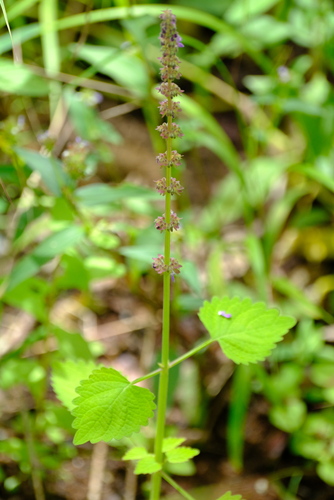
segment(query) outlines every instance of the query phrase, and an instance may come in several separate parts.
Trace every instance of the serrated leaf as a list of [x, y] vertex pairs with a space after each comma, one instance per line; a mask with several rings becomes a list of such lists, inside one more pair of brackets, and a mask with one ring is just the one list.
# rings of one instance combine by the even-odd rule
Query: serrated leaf
[[75, 390], [83, 379], [88, 379], [93, 370], [97, 368], [95, 362], [88, 362], [81, 360], [77, 361], [69, 360], [65, 362], [57, 362], [54, 364], [51, 382], [54, 390], [59, 400], [72, 412], [75, 406], [72, 401], [77, 398], [77, 394]]
[[197, 449], [189, 447], [179, 447], [174, 449], [173, 449], [166, 452], [166, 457], [168, 462], [171, 463], [180, 463], [185, 462], [189, 460], [200, 453], [201, 452]]
[[233, 494], [229, 491], [222, 496], [217, 499], [218, 500], [244, 500], [242, 496], [238, 494], [239, 495], [231, 495]]
[[126, 452], [122, 459], [123, 460], [138, 460], [143, 458], [149, 455], [147, 451], [144, 447], [134, 447]]
[[155, 458], [153, 454], [149, 454], [149, 455], [143, 458], [138, 462], [134, 471], [135, 474], [151, 474], [158, 471], [162, 469], [162, 465], [157, 462], [156, 462]]
[[165, 453], [173, 449], [174, 449], [184, 442], [187, 439], [183, 438], [176, 438], [170, 437], [168, 438], [164, 438], [163, 441], [162, 451]]
[[74, 400], [75, 408], [72, 413], [76, 418], [72, 426], [77, 430], [74, 440], [74, 445], [82, 444], [88, 441], [95, 443], [102, 440], [107, 442], [113, 439], [120, 439], [139, 431], [140, 427], [147, 425], [148, 419], [152, 417], [155, 407], [153, 393], [147, 389], [133, 385], [119, 372], [111, 368], [104, 367], [93, 371], [88, 380], [83, 381], [77, 389], [79, 397]]
[[[281, 316], [277, 309], [267, 308], [265, 304], [260, 302], [253, 304], [250, 299], [246, 299], [242, 300], [238, 298], [230, 299], [226, 297], [222, 299], [214, 297], [211, 302], [205, 302], [199, 313], [199, 317], [213, 339], [218, 341], [226, 356], [236, 363], [241, 363], [245, 364], [258, 362], [268, 356], [277, 343], [296, 322], [294, 318], [287, 316]], [[224, 313], [232, 316], [230, 318], [224, 317]]]

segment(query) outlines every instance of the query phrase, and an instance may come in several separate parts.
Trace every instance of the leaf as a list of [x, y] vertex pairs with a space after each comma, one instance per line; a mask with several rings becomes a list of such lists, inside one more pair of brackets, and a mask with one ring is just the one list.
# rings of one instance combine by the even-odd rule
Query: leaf
[[246, 4], [244, 0], [234, 0], [231, 4], [227, 11], [225, 13], [225, 19], [232, 24], [236, 24], [243, 23], [253, 17], [259, 14], [267, 11], [275, 5], [279, 0], [256, 0], [256, 2], [250, 2]]
[[131, 259], [134, 259], [147, 264], [152, 268], [152, 256], [154, 256], [161, 252], [161, 246], [147, 244], [149, 245], [131, 246], [125, 246], [120, 248], [119, 251], [120, 254]]
[[47, 321], [48, 315], [47, 311], [45, 307], [45, 302], [47, 301], [47, 297], [50, 292], [50, 284], [44, 280], [37, 278], [31, 278], [23, 282], [13, 290], [7, 290], [2, 298], [6, 303], [23, 310], [33, 315], [37, 319], [42, 322]]
[[38, 97], [46, 95], [48, 91], [48, 87], [46, 81], [33, 73], [30, 69], [20, 64], [16, 64], [6, 59], [0, 58], [0, 91], [22, 96], [38, 96]]
[[170, 438], [172, 437], [163, 439], [163, 444], [162, 451], [165, 453], [176, 448], [186, 440], [185, 438]]
[[57, 362], [53, 364], [52, 379], [52, 386], [59, 400], [71, 411], [75, 408], [73, 401], [77, 396], [75, 389], [78, 387], [81, 381], [88, 378], [94, 369], [96, 369], [96, 365], [93, 361], [88, 362], [81, 360], [77, 361], [69, 360], [65, 362]]
[[166, 452], [166, 458], [169, 463], [180, 463], [185, 462], [189, 460], [200, 453], [201, 452], [197, 449], [189, 447], [178, 447], [178, 448], [170, 450]]
[[45, 185], [50, 191], [50, 192], [58, 197], [62, 195], [61, 188], [65, 185], [70, 185], [71, 181], [63, 170], [61, 162], [57, 159], [43, 156], [37, 152], [22, 148], [16, 147], [13, 149], [25, 162], [30, 169], [37, 171], [40, 175]]
[[90, 106], [82, 99], [82, 95], [80, 93], [74, 92], [69, 88], [65, 93], [65, 98], [68, 105], [69, 113], [71, 120], [78, 135], [85, 140], [93, 142], [102, 139], [113, 144], [120, 144], [122, 141], [122, 137], [112, 125], [106, 121], [101, 119], [95, 109]]
[[135, 474], [151, 474], [158, 471], [162, 469], [162, 465], [157, 462], [156, 462], [155, 458], [153, 454], [149, 454], [149, 455], [143, 458], [138, 462], [134, 471]]
[[[289, 328], [293, 327], [296, 322], [294, 318], [287, 316], [281, 316], [277, 309], [268, 309], [264, 303], [258, 303], [252, 304], [251, 299], [246, 299], [242, 300], [237, 298], [230, 299], [226, 297], [222, 299], [214, 297], [211, 302], [205, 302], [199, 313], [200, 319], [208, 331], [212, 338], [218, 341], [226, 356], [236, 363], [241, 363], [245, 364], [252, 363], [262, 360], [269, 355], [277, 342], [280, 341]], [[224, 311], [232, 315], [231, 319], [226, 319], [217, 313]]]
[[334, 486], [334, 460], [330, 461], [326, 461], [319, 464], [316, 469], [318, 474], [320, 478], [328, 484], [332, 486]]
[[81, 187], [76, 190], [75, 194], [79, 202], [86, 206], [91, 206], [114, 203], [114, 202], [130, 198], [142, 198], [155, 200], [160, 199], [158, 193], [149, 188], [128, 184], [124, 184], [117, 187], [113, 187], [103, 184], [96, 183], [96, 184]]
[[69, 248], [80, 242], [84, 236], [84, 231], [82, 227], [75, 225], [71, 225], [53, 234], [48, 237], [37, 246], [32, 252], [34, 256], [41, 258], [46, 258], [50, 259], [62, 253]]
[[105, 278], [109, 276], [116, 277], [121, 276], [125, 274], [125, 269], [123, 265], [119, 263], [114, 259], [109, 257], [99, 256], [95, 256], [93, 255], [86, 258], [84, 262], [85, 267], [89, 274], [89, 278], [92, 280], [101, 278]]
[[27, 279], [37, 274], [39, 270], [49, 259], [44, 257], [44, 258], [33, 256], [35, 255], [27, 255], [20, 260], [14, 267], [9, 277], [8, 287], [6, 291], [9, 292]]
[[76, 418], [72, 426], [77, 430], [74, 440], [74, 445], [82, 444], [88, 441], [95, 443], [102, 440], [107, 442], [113, 439], [120, 439], [139, 431], [140, 427], [147, 425], [148, 419], [152, 417], [155, 406], [153, 400], [155, 395], [147, 389], [132, 385], [127, 379], [114, 369], [104, 367], [93, 371], [88, 380], [83, 381], [77, 389], [79, 396], [74, 402], [76, 406], [72, 413]]
[[143, 458], [149, 455], [147, 451], [144, 447], [134, 447], [126, 452], [122, 459], [123, 460], [138, 460]]
[[[87, 362], [91, 361], [93, 357], [91, 350], [93, 343], [85, 340], [81, 333], [71, 333], [63, 329], [57, 325], [57, 318], [55, 318], [52, 327], [52, 332], [57, 340], [59, 357], [62, 359], [77, 360], [83, 360]], [[88, 378], [89, 373], [81, 378]], [[76, 392], [73, 397], [77, 397]], [[59, 319], [60, 323], [63, 320]], [[77, 384], [79, 385], [80, 380]]]
[[269, 417], [272, 424], [283, 431], [288, 433], [292, 433], [298, 430], [302, 425], [305, 419], [307, 413], [307, 409], [306, 405], [303, 401], [294, 398], [289, 400], [283, 405], [283, 404], [275, 406], [270, 410]]
[[332, 176], [326, 173], [319, 170], [311, 165], [303, 164], [305, 165], [298, 165], [296, 166], [294, 165], [288, 169], [294, 172], [298, 172], [303, 174], [307, 177], [316, 181], [321, 185], [325, 186], [330, 191], [334, 192], [334, 180]]
[[36, 247], [31, 253], [31, 254], [24, 257], [15, 265], [9, 277], [9, 281], [7, 291], [11, 290], [27, 279], [38, 273], [39, 269], [51, 259], [60, 254], [64, 253], [64, 251], [78, 243], [84, 238], [84, 231], [81, 226], [71, 225], [49, 236]]
[[[101, 73], [114, 79], [119, 84], [126, 88], [138, 97], [145, 97], [148, 95], [149, 81], [146, 69], [142, 60], [137, 56], [136, 51], [131, 48], [127, 50], [109, 47], [95, 46], [86, 44], [81, 47], [76, 56], [94, 65]], [[73, 44], [73, 50], [77, 52], [77, 48]]]
[[222, 496], [217, 499], [218, 500], [244, 500], [242, 496], [240, 495], [231, 495], [233, 494], [229, 491]]

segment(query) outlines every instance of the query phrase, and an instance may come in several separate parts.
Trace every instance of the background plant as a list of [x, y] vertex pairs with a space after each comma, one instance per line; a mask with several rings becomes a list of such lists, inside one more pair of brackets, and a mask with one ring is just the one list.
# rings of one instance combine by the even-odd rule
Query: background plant
[[[188, 240], [179, 231], [176, 242], [182, 242], [183, 274], [187, 287], [177, 285], [173, 320], [181, 331], [198, 308], [203, 296], [229, 294], [263, 300], [274, 298], [284, 312], [308, 319], [304, 330], [311, 333], [314, 323], [328, 343], [332, 336], [326, 325], [332, 322], [332, 248], [330, 224], [333, 212], [331, 170], [332, 158], [332, 91], [329, 84], [332, 74], [332, 15], [330, 2], [260, 2], [253, 8], [242, 3], [206, 2], [205, 8], [192, 3], [193, 11], [181, 1], [172, 8], [178, 18], [185, 46], [180, 55], [187, 94], [180, 99], [185, 118], [180, 124], [185, 135], [177, 149], [187, 157], [188, 170], [183, 171], [190, 195], [180, 198], [178, 211]], [[36, 8], [43, 3], [7, 1], [6, 6], [14, 40], [22, 49], [23, 62], [30, 64], [13, 68], [10, 40], [5, 29], [0, 41], [2, 55], [1, 87], [4, 93], [2, 115], [12, 119], [3, 123], [1, 137], [2, 158], [1, 179], [7, 193], [2, 198], [3, 255], [4, 275], [15, 265], [9, 280], [24, 280], [3, 296], [2, 323], [7, 331], [18, 311], [28, 311], [33, 317], [33, 333], [18, 352], [10, 342], [8, 346], [14, 360], [38, 341], [46, 353], [32, 356], [38, 365], [46, 366], [50, 359], [48, 340], [67, 328], [57, 312], [60, 329], [49, 328], [50, 313], [64, 296], [72, 296], [78, 311], [92, 311], [94, 317], [101, 317], [101, 306], [91, 285], [108, 271], [110, 277], [118, 269], [136, 296], [150, 303], [151, 289], [158, 286], [151, 269], [151, 256], [160, 253], [159, 240], [149, 222], [160, 214], [151, 201], [158, 195], [152, 191], [127, 186], [126, 194], [94, 185], [102, 180], [118, 182], [133, 166], [122, 172], [120, 156], [114, 160], [106, 178], [100, 165], [108, 165], [111, 152], [105, 140], [121, 141], [121, 134], [105, 127], [105, 117], [141, 108], [157, 152], [162, 150], [154, 131], [159, 122], [151, 91], [155, 86], [155, 63], [158, 49], [156, 19], [163, 7], [159, 5], [138, 5], [129, 19], [129, 11], [120, 4], [101, 14], [105, 24], [93, 24], [105, 4], [96, 1], [91, 12], [73, 18], [71, 8], [85, 9], [85, 4], [69, 3], [46, 13]], [[90, 152], [91, 185], [83, 187], [80, 180], [62, 180], [70, 193], [65, 202], [55, 186], [62, 183], [49, 173], [58, 170], [48, 159], [42, 163], [28, 153], [41, 147], [35, 137], [49, 128], [51, 103], [60, 86], [66, 96], [70, 120], [76, 131], [71, 137], [64, 135], [55, 152], [56, 157], [78, 136], [94, 142]], [[260, 387], [256, 374], [240, 371], [232, 383], [237, 391], [239, 379], [250, 381], [243, 400], [232, 401], [228, 437], [230, 454], [239, 465], [243, 446], [248, 448], [235, 417]], [[215, 385], [206, 383], [192, 389], [202, 402], [203, 413], [209, 400], [223, 392], [224, 376]], [[34, 249], [51, 232], [64, 242], [55, 251]], [[44, 40], [42, 50], [39, 35], [43, 23], [52, 23], [51, 14], [57, 19], [57, 32]], [[90, 108], [92, 92], [72, 93], [86, 87], [103, 93], [105, 101]], [[113, 263], [108, 250], [99, 243], [113, 237]], [[323, 400], [308, 401], [308, 411], [329, 402], [322, 394]], [[41, 68], [58, 82], [51, 90]], [[56, 138], [63, 124], [58, 115], [53, 122]], [[203, 368], [199, 361], [190, 366], [198, 375]], [[203, 414], [190, 415], [193, 422], [203, 422]], [[38, 183], [36, 171], [50, 172]], [[299, 487], [312, 488], [305, 475]], [[26, 116], [25, 130], [17, 133], [22, 126], [21, 113]], [[291, 494], [299, 488], [284, 482]], [[192, 183], [194, 168], [201, 183]], [[271, 366], [270, 374], [280, 369], [276, 361]], [[75, 332], [82, 328], [80, 321], [71, 326]], [[32, 276], [26, 276], [23, 269], [36, 270]], [[172, 338], [172, 346], [180, 352], [180, 346]], [[189, 340], [181, 335], [183, 345], [187, 347]], [[100, 223], [102, 214], [111, 224]], [[108, 18], [121, 21], [106, 25]], [[78, 128], [88, 122], [88, 131]], [[75, 198], [75, 210], [68, 198]], [[14, 146], [22, 148], [13, 155]], [[82, 357], [80, 346], [75, 355]], [[28, 327], [25, 315], [21, 322]]]

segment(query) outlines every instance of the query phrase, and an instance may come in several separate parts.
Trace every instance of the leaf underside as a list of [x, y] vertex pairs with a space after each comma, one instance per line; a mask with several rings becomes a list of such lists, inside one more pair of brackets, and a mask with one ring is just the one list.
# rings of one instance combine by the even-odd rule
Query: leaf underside
[[[205, 302], [199, 313], [200, 319], [208, 331], [211, 337], [218, 341], [226, 356], [238, 364], [241, 363], [246, 364], [261, 361], [269, 355], [275, 346], [296, 322], [294, 318], [287, 316], [282, 316], [278, 310], [273, 308], [267, 308], [265, 304], [260, 302], [253, 304], [250, 299], [243, 299], [235, 298], [231, 299], [214, 297], [210, 302]], [[219, 313], [229, 314], [232, 318], [228, 318]]]

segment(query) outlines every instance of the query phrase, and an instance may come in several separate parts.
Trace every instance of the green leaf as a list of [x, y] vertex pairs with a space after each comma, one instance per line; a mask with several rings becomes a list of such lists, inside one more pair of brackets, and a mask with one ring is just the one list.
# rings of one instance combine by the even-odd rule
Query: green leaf
[[185, 462], [189, 460], [200, 453], [201, 452], [197, 449], [189, 447], [178, 447], [178, 448], [170, 450], [166, 452], [166, 458], [169, 463], [180, 463]]
[[[287, 316], [281, 316], [277, 309], [268, 309], [264, 303], [258, 303], [252, 304], [251, 299], [246, 299], [242, 300], [238, 298], [230, 299], [226, 297], [222, 299], [214, 297], [211, 302], [205, 302], [199, 313], [200, 319], [213, 339], [217, 340], [225, 354], [228, 357], [236, 363], [241, 363], [245, 364], [252, 363], [262, 360], [269, 355], [277, 342], [281, 340], [284, 335], [296, 322], [294, 318]], [[225, 318], [218, 314], [221, 310], [232, 315], [230, 319]]]
[[155, 245], [145, 245], [141, 246], [125, 246], [120, 248], [119, 251], [120, 254], [131, 259], [134, 259], [147, 264], [152, 268], [152, 256], [154, 256], [161, 252], [161, 246]]
[[290, 167], [289, 171], [297, 172], [301, 173], [307, 177], [316, 181], [320, 184], [324, 186], [331, 191], [334, 192], [334, 181], [333, 177], [322, 171], [314, 167], [313, 165], [304, 164]]
[[40, 175], [45, 185], [52, 193], [58, 197], [62, 195], [61, 188], [65, 185], [70, 185], [71, 181], [70, 180], [63, 170], [61, 162], [57, 159], [43, 156], [37, 152], [22, 148], [15, 147], [14, 150], [25, 162], [30, 169], [37, 171]]
[[320, 478], [328, 484], [332, 486], [334, 486], [334, 460], [330, 461], [328, 461], [321, 463], [317, 466], [317, 472]]
[[84, 231], [81, 226], [71, 225], [49, 236], [34, 249], [31, 254], [24, 257], [15, 265], [10, 276], [7, 291], [11, 290], [27, 279], [35, 275], [44, 264], [54, 257], [62, 253], [69, 248], [80, 242], [84, 236]]
[[188, 462], [178, 463], [166, 463], [166, 471], [169, 475], [186, 476], [194, 476], [196, 473], [196, 468], [193, 461], [186, 461]]
[[127, 50], [123, 49], [120, 50], [110, 47], [95, 46], [86, 44], [81, 47], [78, 53], [76, 46], [72, 46], [78, 57], [92, 64], [102, 73], [114, 79], [119, 84], [130, 90], [136, 97], [147, 97], [149, 90], [149, 81], [146, 69], [144, 63], [136, 54], [136, 49], [131, 48]]
[[166, 438], [163, 440], [163, 444], [162, 451], [165, 453], [176, 448], [186, 440], [185, 438], [176, 438], [168, 437], [170, 438]]
[[162, 469], [162, 465], [157, 462], [156, 462], [155, 458], [153, 454], [149, 454], [149, 455], [143, 458], [138, 462], [134, 471], [135, 474], [151, 474], [158, 471]]
[[76, 406], [72, 414], [77, 417], [72, 425], [77, 429], [73, 444], [82, 444], [88, 441], [95, 443], [102, 440], [107, 442], [113, 439], [120, 439], [139, 431], [140, 427], [147, 425], [148, 419], [152, 417], [155, 406], [153, 400], [155, 395], [147, 389], [132, 385], [127, 379], [114, 369], [103, 367], [93, 372], [88, 379], [83, 381], [77, 389], [79, 396], [74, 402]]
[[3, 297], [4, 302], [20, 309], [24, 310], [33, 315], [37, 319], [42, 322], [47, 321], [48, 315], [45, 305], [47, 300], [47, 296], [50, 292], [50, 284], [44, 280], [37, 278], [33, 278], [26, 280], [14, 289], [6, 291]]
[[217, 499], [218, 500], [244, 500], [242, 496], [240, 495], [231, 495], [233, 494], [229, 491], [222, 496]]
[[86, 258], [84, 262], [85, 267], [89, 274], [89, 278], [92, 280], [94, 279], [105, 278], [109, 276], [116, 277], [121, 276], [125, 274], [125, 268], [123, 264], [119, 264], [116, 260], [109, 257], [100, 256], [96, 255], [96, 256], [93, 255]]
[[73, 401], [77, 396], [75, 389], [78, 387], [81, 381], [88, 378], [94, 369], [96, 369], [96, 365], [93, 361], [88, 362], [81, 360], [75, 361], [69, 360], [65, 362], [57, 362], [53, 364], [52, 379], [52, 386], [59, 400], [71, 411], [75, 408]]
[[40, 258], [46, 258], [50, 259], [62, 253], [70, 247], [74, 246], [82, 240], [84, 236], [84, 231], [82, 227], [75, 225], [71, 225], [53, 234], [48, 237], [37, 246], [33, 251], [33, 255]]
[[103, 184], [96, 184], [85, 186], [79, 188], [74, 192], [79, 202], [86, 206], [92, 206], [104, 204], [109, 204], [132, 197], [135, 198], [142, 198], [156, 200], [160, 199], [159, 194], [151, 189], [141, 186], [126, 184], [117, 187], [113, 187]]
[[80, 290], [88, 291], [89, 285], [89, 273], [80, 257], [74, 254], [69, 254], [71, 255], [64, 254], [61, 259], [60, 264], [62, 272], [55, 280], [58, 289], [70, 289], [72, 288]]
[[305, 419], [307, 413], [307, 409], [306, 404], [302, 401], [298, 399], [292, 399], [287, 401], [285, 405], [278, 405], [273, 407], [270, 411], [269, 415], [271, 423], [283, 431], [288, 433], [292, 433], [298, 430], [302, 425]]
[[45, 96], [48, 92], [48, 87], [46, 81], [33, 73], [30, 69], [20, 64], [16, 64], [9, 60], [0, 58], [0, 91], [22, 96]]
[[[91, 361], [93, 357], [91, 350], [93, 343], [85, 340], [81, 333], [71, 333], [67, 331], [56, 325], [57, 321], [55, 317], [52, 327], [52, 332], [57, 340], [58, 346], [58, 351], [60, 358], [64, 359], [79, 360]], [[88, 374], [83, 378], [88, 378]], [[75, 392], [75, 398], [77, 395]]]
[[138, 460], [148, 456], [149, 455], [147, 451], [144, 447], [134, 447], [126, 452], [122, 459], [123, 460]]
[[69, 114], [74, 126], [76, 133], [85, 140], [93, 142], [97, 140], [103, 139], [108, 142], [115, 144], [120, 144], [122, 141], [122, 137], [112, 125], [106, 121], [101, 119], [95, 109], [91, 107], [85, 102], [83, 101], [81, 93], [74, 92], [68, 89], [65, 94], [65, 98], [69, 108]]
[[250, 2], [245, 4], [245, 0], [234, 0], [228, 9], [225, 13], [225, 19], [232, 24], [236, 24], [243, 23], [253, 17], [259, 14], [267, 11], [275, 5], [279, 0], [256, 0], [256, 2]]
[[49, 259], [44, 257], [43, 258], [32, 255], [27, 255], [20, 260], [14, 267], [10, 275], [9, 280], [6, 292], [10, 291], [27, 279], [37, 274], [39, 270]]

